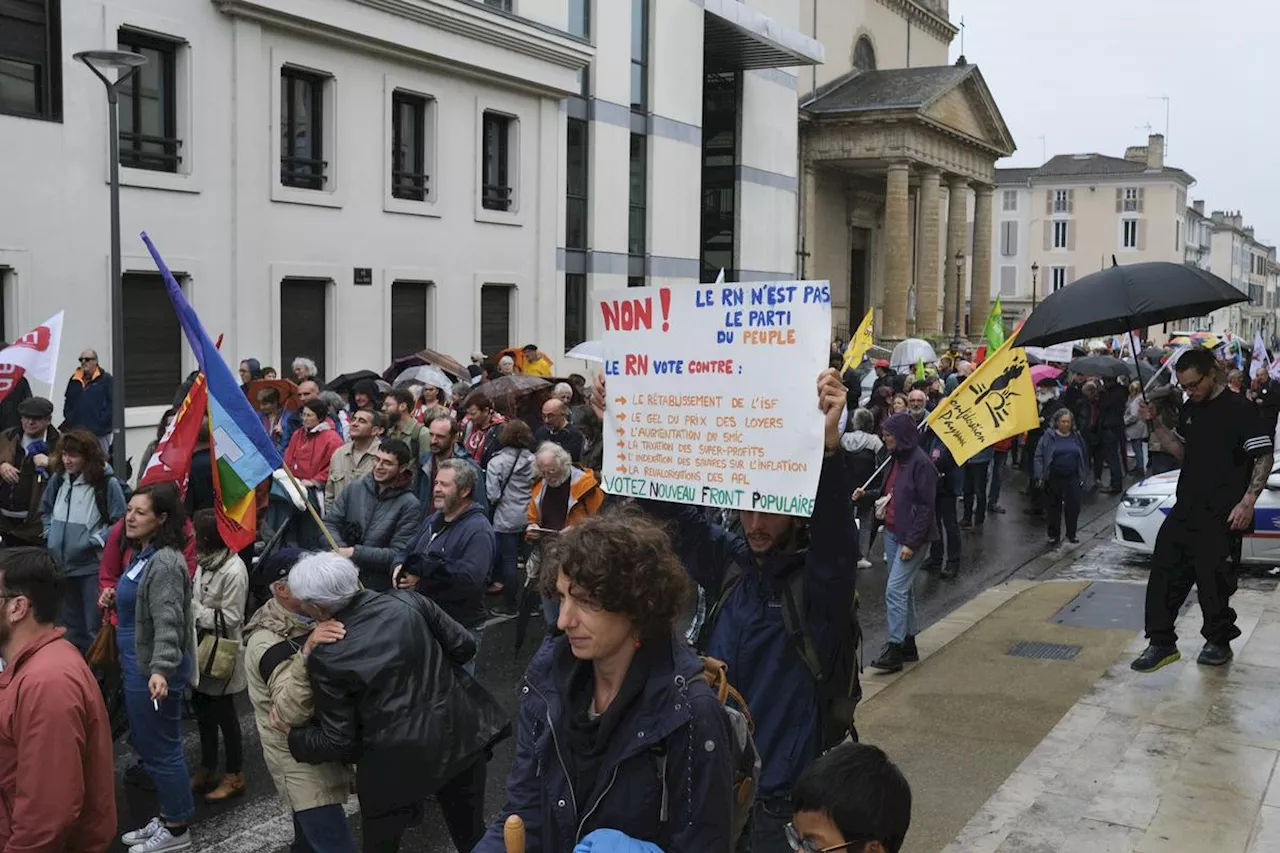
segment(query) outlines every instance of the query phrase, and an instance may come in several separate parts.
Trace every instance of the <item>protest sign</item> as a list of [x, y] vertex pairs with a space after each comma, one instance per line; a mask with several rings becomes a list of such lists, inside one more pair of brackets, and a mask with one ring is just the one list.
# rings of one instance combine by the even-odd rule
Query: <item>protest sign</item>
[[823, 418], [817, 404], [815, 380], [830, 358], [830, 288], [827, 281], [766, 283], [724, 283], [618, 290], [595, 294], [603, 322], [603, 348], [608, 397], [604, 435], [604, 489], [609, 493], [688, 504], [805, 516], [811, 515], [823, 456]]

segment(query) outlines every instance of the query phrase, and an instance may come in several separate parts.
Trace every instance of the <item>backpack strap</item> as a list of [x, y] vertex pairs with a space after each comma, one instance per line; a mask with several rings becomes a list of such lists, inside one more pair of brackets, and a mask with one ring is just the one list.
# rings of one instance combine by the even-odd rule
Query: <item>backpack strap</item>
[[815, 680], [820, 684], [826, 681], [827, 675], [805, 620], [804, 573], [803, 569], [798, 569], [789, 575], [782, 589], [782, 614], [785, 629], [794, 647]]
[[268, 648], [259, 660], [258, 668], [260, 676], [265, 684], [270, 682], [270, 677], [279, 666], [292, 658], [305, 643], [311, 634], [311, 631], [297, 637], [280, 641]]

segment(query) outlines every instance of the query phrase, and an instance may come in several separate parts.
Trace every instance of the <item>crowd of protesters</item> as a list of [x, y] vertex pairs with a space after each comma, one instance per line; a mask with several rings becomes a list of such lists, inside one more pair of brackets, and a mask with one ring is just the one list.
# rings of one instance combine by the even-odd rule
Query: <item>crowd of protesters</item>
[[[1181, 398], [1167, 380], [1148, 390], [1112, 379], [1065, 374], [1038, 383], [1039, 428], [985, 449], [961, 465], [921, 422], [975, 367], [975, 357], [954, 352], [911, 376], [872, 362], [876, 377], [865, 401], [857, 372], [840, 375], [838, 358], [814, 383], [826, 451], [810, 519], [747, 511], [728, 516], [685, 505], [607, 496], [600, 485], [606, 383], [575, 375], [550, 383], [532, 406], [504, 406], [476, 390], [514, 372], [550, 378], [553, 364], [533, 346], [493, 360], [479, 355], [457, 384], [388, 388], [368, 379], [328, 392], [310, 359], [291, 364], [297, 401], [253, 385], [269, 371], [253, 358], [241, 362], [241, 376], [292, 477], [306, 491], [302, 505], [273, 493], [262, 527], [278, 548], [260, 558], [228, 549], [218, 530], [207, 429], [183, 496], [173, 483], [129, 489], [109, 466], [97, 431], [70, 423], [55, 430], [49, 401], [28, 396], [0, 436], [0, 591], [0, 792], [33, 761], [76, 767], [78, 820], [48, 825], [45, 849], [98, 849], [114, 832], [109, 723], [100, 691], [81, 654], [93, 655], [104, 609], [113, 625], [130, 743], [140, 762], [129, 772], [156, 788], [158, 815], [120, 838], [135, 853], [165, 853], [191, 846], [196, 796], [215, 803], [245, 794], [244, 751], [233, 699], [246, 691], [271, 779], [293, 818], [296, 850], [355, 850], [343, 807], [354, 780], [365, 850], [394, 850], [434, 797], [457, 850], [501, 851], [505, 817], [521, 816], [530, 853], [566, 853], [590, 838], [593, 853], [668, 853], [733, 848], [771, 853], [848, 847], [897, 853], [910, 822], [908, 783], [880, 750], [856, 743], [860, 630], [855, 589], [873, 535], [881, 536], [889, 640], [870, 666], [891, 673], [918, 659], [914, 578], [921, 568], [951, 579], [963, 571], [964, 544], [1002, 514], [1008, 468], [1025, 471], [1026, 513], [1042, 518], [1049, 543], [1076, 542], [1083, 493], [1122, 491], [1126, 476], [1177, 466], [1150, 423], [1176, 419]], [[518, 687], [514, 719], [473, 676], [487, 626], [532, 601], [546, 619], [545, 638]], [[45, 756], [31, 752], [44, 736], [20, 737], [32, 714], [6, 687], [18, 680], [48, 682], [57, 713], [74, 714], [84, 733]], [[486, 824], [484, 789], [492, 747], [511, 735], [517, 748], [498, 819]], [[47, 806], [22, 798], [0, 821], [0, 837], [20, 837], [49, 816]], [[1275, 428], [1280, 390], [1261, 372], [1239, 388]], [[188, 691], [200, 738], [199, 764], [189, 768], [182, 746], [183, 697]], [[100, 380], [95, 355], [80, 378], [81, 393]]]

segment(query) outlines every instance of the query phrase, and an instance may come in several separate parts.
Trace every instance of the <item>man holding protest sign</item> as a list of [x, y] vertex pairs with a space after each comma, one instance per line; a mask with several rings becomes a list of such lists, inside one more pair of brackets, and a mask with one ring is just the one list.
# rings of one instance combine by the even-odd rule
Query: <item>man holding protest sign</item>
[[[708, 655], [727, 662], [732, 684], [744, 695], [755, 722], [754, 740], [763, 762], [753, 826], [753, 850], [759, 853], [789, 852], [783, 828], [791, 819], [790, 791], [802, 768], [851, 733], [854, 707], [861, 694], [857, 678], [854, 553], [848, 546], [855, 531], [848, 481], [839, 455], [840, 420], [848, 392], [834, 369], [827, 368], [817, 379], [818, 407], [822, 414], [824, 455], [810, 519], [743, 509], [741, 536], [709, 521], [699, 506], [643, 500], [647, 512], [674, 522], [676, 549], [690, 574], [707, 593], [709, 615], [697, 645]], [[591, 404], [603, 420], [608, 399], [604, 378], [598, 376]]]

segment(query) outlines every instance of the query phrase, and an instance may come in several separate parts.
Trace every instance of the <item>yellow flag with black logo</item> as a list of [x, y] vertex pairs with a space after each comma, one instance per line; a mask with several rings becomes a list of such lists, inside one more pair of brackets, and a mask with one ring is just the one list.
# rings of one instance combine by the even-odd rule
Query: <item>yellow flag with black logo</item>
[[873, 326], [874, 308], [871, 308], [866, 314], [854, 334], [851, 338], [844, 354], [842, 372], [858, 367], [866, 353], [874, 343]]
[[1014, 346], [1016, 333], [981, 364], [977, 369], [937, 406], [926, 421], [928, 425], [950, 450], [957, 464], [962, 464], [981, 450], [1001, 440], [1039, 427], [1039, 416], [1034, 387], [1024, 349]]

